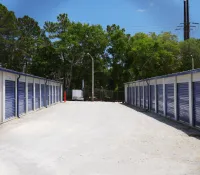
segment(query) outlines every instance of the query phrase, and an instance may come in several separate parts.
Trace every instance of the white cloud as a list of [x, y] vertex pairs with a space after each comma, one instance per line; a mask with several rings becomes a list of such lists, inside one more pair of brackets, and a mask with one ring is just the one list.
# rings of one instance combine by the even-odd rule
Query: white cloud
[[139, 9], [136, 11], [142, 13], [146, 11], [146, 9]]

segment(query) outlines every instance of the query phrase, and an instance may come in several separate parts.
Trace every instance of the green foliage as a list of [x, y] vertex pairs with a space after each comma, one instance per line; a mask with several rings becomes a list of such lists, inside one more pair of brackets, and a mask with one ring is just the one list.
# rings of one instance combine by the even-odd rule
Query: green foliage
[[151, 33], [147, 34], [143, 33], [137, 33], [134, 35], [126, 34], [125, 30], [114, 24], [108, 25], [106, 31], [99, 25], [91, 25], [78, 22], [71, 22], [67, 14], [59, 14], [56, 22], [46, 21], [42, 30], [39, 26], [38, 22], [28, 16], [20, 18], [16, 18], [14, 12], [10, 11], [0, 3], [0, 66], [18, 71], [22, 71], [51, 79], [59, 79], [64, 81], [64, 86], [70, 88], [81, 88], [81, 82], [84, 78], [86, 88], [90, 89], [91, 85], [91, 68], [92, 64], [91, 59], [87, 54], [88, 52], [94, 58], [95, 72], [95, 88], [104, 89], [117, 90], [115, 91], [123, 90], [123, 83], [129, 81], [167, 74], [192, 69], [192, 60], [194, 58], [195, 68], [200, 68], [200, 40], [194, 39], [179, 42], [176, 35], [167, 32], [159, 34]]
[[[107, 38], [105, 33], [100, 25], [93, 25], [91, 26], [87, 24], [76, 23], [69, 20], [67, 14], [60, 14], [57, 19], [57, 22], [46, 22], [44, 28], [49, 34], [49, 38], [57, 40], [53, 44], [56, 51], [60, 56], [60, 59], [62, 62], [60, 69], [62, 70], [62, 75], [64, 78], [64, 82], [66, 87], [70, 87], [72, 82], [72, 86], [75, 87], [78, 81], [81, 82], [81, 79], [86, 79], [86, 85], [91, 83], [89, 77], [92, 73], [87, 71], [91, 70], [91, 62], [90, 58], [85, 54], [90, 53], [95, 59], [95, 69], [98, 70], [103, 69], [103, 63], [101, 58], [107, 45]], [[74, 67], [76, 69], [74, 72]]]
[[122, 88], [124, 82], [128, 81], [128, 76], [126, 77], [127, 71], [126, 68], [127, 68], [126, 64], [125, 64], [127, 60], [127, 56], [130, 49], [130, 44], [129, 39], [130, 41], [130, 35], [125, 34], [125, 30], [114, 24], [111, 26], [107, 26], [107, 31], [108, 35], [109, 43], [107, 47], [106, 54], [107, 52], [107, 59], [110, 64], [109, 67], [111, 68], [110, 70], [110, 74], [109, 89], [116, 89], [116, 90], [120, 89], [120, 86]]
[[180, 56], [181, 64], [180, 70], [183, 71], [192, 69], [192, 57], [194, 60], [194, 68], [200, 68], [200, 41], [199, 39], [195, 39], [193, 38], [188, 40], [183, 42], [183, 41], [179, 43], [181, 52]]
[[0, 5], [0, 64], [5, 67], [12, 68], [13, 68], [12, 63], [17, 61], [14, 58], [13, 52], [15, 52], [15, 43], [14, 45], [15, 38], [17, 35], [17, 30], [16, 32], [17, 24], [17, 20], [13, 12], [12, 11], [8, 11], [6, 7], [1, 4]]
[[177, 38], [169, 33], [163, 33], [157, 36], [154, 33], [149, 35], [141, 33], [139, 33], [134, 36], [133, 36], [131, 41], [132, 47], [130, 52], [129, 53], [129, 64], [133, 70], [132, 69], [134, 76], [135, 74], [135, 79], [140, 79], [172, 73], [176, 71], [180, 65], [180, 62], [178, 58], [179, 52], [179, 47], [178, 43]]

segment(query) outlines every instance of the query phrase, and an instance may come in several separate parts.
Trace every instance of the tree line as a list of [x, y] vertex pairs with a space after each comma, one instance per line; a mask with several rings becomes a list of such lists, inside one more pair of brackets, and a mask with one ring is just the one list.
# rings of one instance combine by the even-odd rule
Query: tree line
[[177, 36], [169, 32], [162, 32], [161, 34], [151, 33], [147, 34], [143, 33], [137, 33], [133, 35], [127, 34], [125, 30], [116, 24], [108, 25], [106, 29], [99, 25], [91, 25], [84, 23], [74, 22], [69, 19], [67, 14], [59, 14], [56, 22], [48, 21], [45, 22], [42, 29], [36, 20], [28, 16], [17, 18], [13, 12], [8, 10], [4, 5], [0, 4], [0, 66], [6, 68], [39, 76], [50, 79], [56, 79], [64, 82], [64, 88], [74, 89], [75, 88], [81, 89], [81, 82], [84, 78], [86, 88], [91, 87], [91, 60], [87, 53], [90, 53], [94, 59], [95, 71], [95, 87], [111, 90], [123, 90], [123, 83], [130, 81], [168, 74], [192, 69], [192, 60], [194, 58], [195, 68], [200, 68], [200, 40], [195, 38], [185, 41], [179, 41]]

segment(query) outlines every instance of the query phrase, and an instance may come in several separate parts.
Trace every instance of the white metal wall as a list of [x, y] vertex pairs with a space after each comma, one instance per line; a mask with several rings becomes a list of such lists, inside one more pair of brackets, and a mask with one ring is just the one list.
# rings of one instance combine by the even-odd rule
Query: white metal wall
[[[15, 117], [13, 118], [17, 117], [17, 81], [18, 77], [20, 82], [25, 82], [26, 88], [26, 113], [28, 113], [28, 83], [33, 83], [33, 111], [35, 111], [35, 83], [36, 83], [40, 84], [40, 109], [41, 107], [41, 84], [46, 84], [45, 83], [46, 81], [42, 79], [30, 77], [28, 76], [22, 76], [21, 74], [20, 79], [18, 74], [6, 72], [0, 70], [0, 123], [13, 119], [14, 118], [6, 119], [5, 118], [5, 111], [6, 107], [5, 102], [5, 82], [6, 80], [10, 80], [15, 82]], [[62, 83], [57, 83], [53, 81], [48, 80], [47, 83], [47, 85], [58, 86], [61, 90], [60, 90], [61, 92], [60, 97], [62, 102], [63, 94]], [[50, 90], [50, 86], [49, 87], [49, 92]]]
[[[166, 77], [168, 76], [161, 78], [154, 78], [146, 81], [150, 82], [149, 83], [149, 85], [153, 85], [155, 86], [161, 84], [163, 85], [163, 111], [165, 117], [166, 115], [166, 94], [165, 85], [168, 84], [174, 84], [174, 116], [176, 121], [178, 120], [177, 111], [177, 84], [180, 83], [188, 83], [189, 85], [189, 125], [192, 126], [194, 125], [193, 106], [193, 82], [195, 82], [200, 81], [200, 72], [192, 72], [192, 71], [182, 75], [180, 74], [175, 74], [177, 75]], [[137, 81], [131, 83], [135, 85], [136, 86], [143, 86], [143, 87], [147, 85], [147, 82], [145, 81]], [[130, 82], [126, 84], [124, 84], [125, 90], [125, 101], [127, 104], [127, 98], [128, 100], [127, 93], [127, 87]], [[155, 110], [157, 113], [157, 95], [155, 97], [156, 106], [155, 104]], [[137, 93], [135, 90], [135, 98], [136, 96], [136, 92], [139, 99], [140, 97], [140, 91], [139, 89]], [[155, 89], [155, 94], [158, 94], [157, 93], [157, 88], [156, 88]], [[144, 98], [144, 94], [143, 92], [143, 96]], [[140, 107], [144, 107], [144, 105]]]
[[[10, 73], [6, 72], [3, 72], [3, 78], [2, 76], [3, 80], [3, 84], [2, 82], [3, 88], [3, 92], [2, 90], [3, 98], [3, 102], [2, 100], [3, 104], [3, 108], [2, 109], [3, 113], [2, 120], [4, 122], [6, 121], [5, 116], [5, 111], [6, 107], [5, 102], [6, 101], [5, 92], [6, 88], [5, 90], [5, 81], [7, 80], [14, 81], [15, 83], [15, 117], [17, 114], [17, 109], [16, 111], [17, 105], [17, 82], [16, 84], [18, 76], [15, 74]], [[6, 119], [9, 120], [11, 119]]]

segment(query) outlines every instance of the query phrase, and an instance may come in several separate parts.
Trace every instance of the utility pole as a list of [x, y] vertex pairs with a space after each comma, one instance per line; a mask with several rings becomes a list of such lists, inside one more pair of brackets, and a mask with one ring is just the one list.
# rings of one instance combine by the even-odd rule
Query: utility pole
[[187, 25], [186, 27], [187, 21], [187, 16], [186, 18], [187, 14], [186, 5], [186, 0], [184, 0], [184, 24], [183, 22], [184, 26], [184, 40], [187, 40], [187, 31], [186, 33], [187, 29]]
[[[186, 40], [190, 39], [190, 35], [191, 31], [196, 29], [197, 25], [199, 25], [199, 23], [192, 22], [191, 24], [190, 19], [190, 13], [189, 4], [189, 0], [184, 0], [184, 21], [182, 24], [181, 22], [179, 26], [176, 27], [178, 28], [174, 29], [177, 31], [183, 29], [184, 33], [184, 40]], [[194, 25], [191, 25], [192, 24]]]
[[88, 54], [91, 58], [92, 62], [92, 101], [94, 101], [94, 60], [92, 56], [91, 57], [90, 53], [87, 53], [87, 56]]
[[186, 22], [187, 26], [187, 30], [186, 28], [187, 32], [187, 39], [190, 39], [190, 19], [189, 6], [189, 0], [186, 0], [187, 14], [187, 24]]
[[189, 7], [189, 0], [184, 0], [184, 40], [186, 40], [190, 38], [190, 22]]

